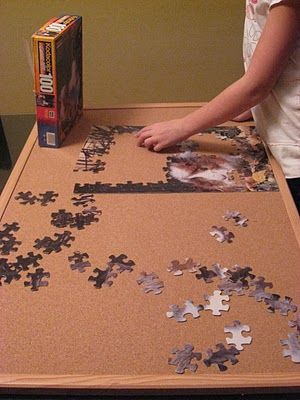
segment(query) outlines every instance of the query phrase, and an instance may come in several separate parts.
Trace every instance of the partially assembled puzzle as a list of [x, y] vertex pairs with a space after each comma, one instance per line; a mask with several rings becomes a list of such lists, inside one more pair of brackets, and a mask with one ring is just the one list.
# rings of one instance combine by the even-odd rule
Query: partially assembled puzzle
[[[74, 171], [85, 172], [89, 183], [76, 183], [74, 193], [156, 193], [205, 192], [234, 192], [257, 191], [277, 191], [278, 187], [266, 154], [264, 146], [254, 128], [248, 127], [219, 127], [203, 132], [200, 136], [211, 135], [224, 142], [229, 141], [233, 149], [233, 154], [202, 154], [199, 144], [196, 140], [188, 140], [176, 146], [173, 155], [166, 155], [164, 168], [165, 180], [153, 182], [140, 182], [126, 181], [114, 183], [98, 181], [92, 182], [91, 176], [101, 176], [101, 172], [109, 168], [109, 155], [118, 142], [118, 135], [133, 134], [140, 130], [142, 126], [127, 126], [93, 126], [89, 135], [80, 152]], [[240, 216], [231, 215], [227, 217], [234, 219], [237, 225], [246, 223], [240, 220]]]

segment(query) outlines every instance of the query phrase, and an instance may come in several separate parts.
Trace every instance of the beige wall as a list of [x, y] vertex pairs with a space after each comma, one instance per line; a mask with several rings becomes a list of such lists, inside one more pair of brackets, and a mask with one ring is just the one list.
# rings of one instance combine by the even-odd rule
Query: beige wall
[[115, 104], [158, 102], [207, 101], [242, 74], [242, 58], [241, 54], [244, 7], [244, 0], [0, 0], [0, 19], [1, 33], [0, 56], [0, 114], [34, 113], [33, 82], [25, 51], [25, 42], [29, 40], [32, 33], [50, 18], [63, 13], [75, 13], [83, 16], [84, 30], [84, 107], [94, 107]]

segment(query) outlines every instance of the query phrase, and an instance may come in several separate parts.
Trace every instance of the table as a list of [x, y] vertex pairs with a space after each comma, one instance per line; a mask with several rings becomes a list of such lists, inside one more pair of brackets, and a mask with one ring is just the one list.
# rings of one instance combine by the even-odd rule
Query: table
[[[209, 390], [236, 390], [298, 388], [300, 382], [299, 365], [282, 356], [283, 346], [278, 342], [294, 330], [287, 325], [296, 315], [281, 316], [279, 312], [266, 312], [266, 305], [246, 296], [230, 295], [230, 310], [217, 318], [206, 311], [197, 319], [179, 323], [166, 317], [169, 305], [189, 299], [204, 303], [203, 295], [217, 289], [217, 282], [208, 283], [195, 279], [195, 274], [186, 271], [178, 278], [166, 271], [172, 260], [183, 260], [188, 257], [209, 268], [215, 263], [228, 267], [238, 264], [251, 267], [256, 277], [261, 275], [273, 283], [273, 293], [291, 297], [295, 304], [300, 304], [299, 281], [299, 219], [280, 169], [271, 158], [271, 162], [279, 186], [280, 192], [178, 193], [135, 193], [95, 194], [93, 206], [98, 210], [88, 225], [77, 229], [66, 220], [58, 227], [51, 223], [60, 210], [73, 215], [83, 209], [71, 202], [76, 182], [118, 180], [120, 173], [136, 182], [163, 179], [162, 168], [166, 157], [135, 147], [135, 139], [126, 133], [119, 135], [112, 154], [104, 157], [107, 166], [98, 175], [75, 170], [78, 156], [92, 125], [140, 126], [164, 119], [183, 116], [202, 104], [181, 104], [136, 105], [87, 110], [61, 149], [57, 150], [37, 147], [35, 126], [1, 196], [0, 211], [2, 230], [5, 223], [18, 222], [20, 229], [13, 234], [20, 243], [16, 252], [4, 256], [13, 264], [20, 254], [25, 257], [28, 252], [39, 252], [43, 258], [36, 261], [51, 275], [42, 279], [50, 282], [34, 291], [32, 286], [24, 286], [30, 279], [23, 270], [21, 279], [2, 285], [1, 346], [5, 361], [0, 370], [0, 388], [6, 388], [152, 390], [178, 389]], [[227, 372], [220, 372], [216, 365], [205, 367], [206, 350], [225, 340], [223, 327], [238, 319], [252, 327], [253, 343], [239, 354], [239, 363], [228, 367]], [[177, 374], [168, 361], [173, 347], [181, 347], [191, 342], [203, 354], [196, 373]], [[229, 209], [241, 209], [250, 221], [246, 228], [236, 227], [230, 222], [225, 222], [236, 234], [233, 243], [219, 243], [208, 234], [212, 225], [224, 223], [223, 214]], [[93, 288], [93, 268], [105, 269], [110, 256], [123, 254], [135, 263], [133, 271], [114, 272], [111, 286]], [[152, 293], [145, 294], [137, 281], [142, 271], [156, 272], [165, 284], [163, 293], [156, 295]], [[15, 198], [19, 192], [30, 191], [36, 196], [51, 190], [58, 194], [45, 207], [38, 202], [24, 205]], [[46, 240], [66, 230], [70, 232], [68, 246], [44, 253]], [[91, 266], [81, 273], [70, 268], [70, 256], [79, 251], [88, 254]], [[208, 138], [207, 150], [213, 145]]]

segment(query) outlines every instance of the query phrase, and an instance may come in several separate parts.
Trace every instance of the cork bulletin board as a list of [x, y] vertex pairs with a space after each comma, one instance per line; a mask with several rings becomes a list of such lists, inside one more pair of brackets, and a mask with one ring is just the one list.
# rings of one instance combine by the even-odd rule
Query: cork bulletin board
[[[169, 182], [166, 168], [174, 156], [172, 151], [157, 154], [136, 146], [134, 132], [117, 133], [95, 161], [89, 153], [82, 164], [82, 151], [93, 126], [134, 127], [185, 114], [194, 109], [193, 105], [132, 107], [117, 109], [87, 110], [61, 149], [56, 150], [37, 147], [34, 129], [2, 197], [0, 207], [2, 239], [1, 320], [1, 347], [0, 384], [2, 388], [55, 388], [148, 389], [205, 388], [300, 387], [299, 363], [282, 352], [290, 347], [282, 342], [292, 334], [296, 338], [299, 321], [295, 306], [300, 305], [298, 220], [280, 174], [274, 163], [275, 179], [271, 178], [274, 171], [265, 167], [251, 180], [248, 173], [230, 176], [228, 185], [235, 181], [235, 190], [202, 188], [187, 190], [186, 182], [174, 188], [174, 181]], [[216, 273], [209, 278], [201, 267], [217, 271], [215, 264], [234, 273], [241, 268], [249, 267], [243, 287], [229, 295], [229, 309], [215, 316], [210, 309], [201, 309], [210, 303], [204, 296], [209, 296], [222, 285], [221, 276]], [[225, 339], [231, 336], [223, 330], [237, 320], [251, 328], [244, 336], [252, 336], [252, 342], [230, 360], [208, 366], [209, 350], [216, 352], [220, 343], [230, 348]], [[215, 132], [192, 137], [200, 146], [196, 152], [217, 158], [234, 155], [238, 146], [232, 138], [223, 138]], [[175, 373], [177, 367], [167, 362], [173, 358], [172, 349], [182, 350], [186, 344], [193, 344], [195, 353], [201, 353], [201, 360], [194, 358], [191, 363], [199, 365], [196, 372]], [[185, 314], [186, 322], [166, 317], [171, 305], [182, 307], [187, 300], [203, 307], [198, 309], [200, 317]], [[281, 296], [276, 304], [248, 296], [256, 287], [253, 283], [263, 277], [268, 284], [264, 292]], [[160, 293], [144, 292], [145, 285], [137, 283], [143, 272], [156, 274]], [[235, 235], [228, 241], [220, 242], [210, 232], [213, 226], [224, 227]], [[226, 212], [236, 210], [247, 219], [246, 226], [234, 224], [237, 220], [224, 218]], [[181, 275], [173, 275], [171, 265], [189, 265], [196, 267], [193, 273], [184, 267]], [[148, 189], [141, 191], [133, 183], [143, 184]], [[5, 266], [15, 273], [4, 275]], [[260, 175], [269, 176], [268, 186]], [[276, 308], [282, 301], [288, 308]], [[195, 277], [202, 271], [206, 279]], [[32, 276], [39, 268], [40, 278]], [[19, 194], [31, 191], [22, 198]], [[158, 183], [154, 188], [148, 183]]]

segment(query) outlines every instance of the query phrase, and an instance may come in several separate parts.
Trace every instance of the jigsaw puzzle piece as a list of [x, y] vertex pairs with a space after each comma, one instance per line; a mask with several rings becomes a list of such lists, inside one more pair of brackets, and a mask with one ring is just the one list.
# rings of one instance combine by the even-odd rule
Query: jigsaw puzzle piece
[[215, 238], [217, 241], [221, 243], [225, 242], [230, 243], [232, 242], [234, 237], [235, 237], [233, 233], [229, 231], [224, 227], [223, 226], [219, 227], [214, 225], [209, 232], [211, 236]]
[[199, 311], [203, 310], [203, 306], [199, 305], [195, 306], [191, 300], [187, 300], [184, 304], [184, 307], [181, 308], [177, 305], [172, 305], [169, 307], [171, 311], [168, 311], [166, 314], [168, 318], [172, 318], [174, 317], [177, 322], [186, 322], [187, 320], [184, 315], [190, 314], [195, 318], [199, 318], [200, 316]]
[[170, 265], [167, 269], [168, 272], [172, 272], [174, 276], [181, 276], [183, 273], [183, 271], [187, 271], [193, 273], [197, 272], [199, 267], [200, 267], [200, 264], [194, 262], [192, 258], [186, 258], [184, 263], [180, 263], [178, 260], [173, 260]]
[[179, 374], [184, 374], [186, 369], [192, 372], [196, 372], [198, 366], [196, 363], [192, 363], [193, 359], [199, 360], [197, 361], [201, 360], [202, 355], [198, 352], [194, 352], [194, 346], [190, 344], [186, 344], [182, 350], [175, 348], [170, 352], [176, 356], [173, 358], [169, 358], [168, 360], [168, 364], [176, 366], [176, 368], [175, 372]]
[[231, 333], [233, 337], [229, 338], [227, 336], [226, 340], [227, 344], [231, 344], [235, 345], [236, 349], [240, 351], [241, 350], [243, 350], [243, 345], [252, 343], [252, 337], [250, 336], [246, 336], [248, 337], [243, 336], [242, 332], [249, 332], [251, 328], [247, 325], [242, 325], [239, 320], [235, 320], [232, 325], [226, 326], [224, 328], [224, 332], [227, 333]]
[[225, 371], [228, 369], [226, 365], [224, 365], [225, 362], [230, 361], [232, 365], [238, 363], [238, 359], [235, 357], [240, 354], [239, 350], [235, 349], [237, 348], [233, 346], [231, 346], [228, 348], [225, 347], [224, 344], [220, 343], [215, 346], [218, 350], [214, 352], [211, 348], [207, 350], [208, 357], [205, 359], [203, 361], [206, 366], [209, 367], [213, 364], [216, 364], [221, 372]]
[[280, 340], [280, 341], [282, 345], [286, 345], [290, 348], [283, 350], [283, 356], [286, 357], [290, 356], [292, 361], [296, 363], [300, 363], [300, 335], [294, 332], [288, 334], [288, 339], [282, 340]]
[[221, 294], [221, 291], [217, 290], [215, 290], [211, 296], [205, 295], [204, 294], [204, 299], [210, 303], [204, 305], [204, 310], [211, 310], [213, 315], [217, 316], [221, 316], [221, 311], [228, 311], [230, 306], [228, 305], [230, 304], [224, 304], [223, 301], [229, 301], [229, 297], [230, 296]]
[[142, 272], [137, 280], [137, 282], [139, 285], [143, 284], [145, 293], [153, 292], [156, 295], [161, 293], [164, 287], [164, 282], [160, 281], [158, 276], [153, 272], [148, 274], [146, 272]]

